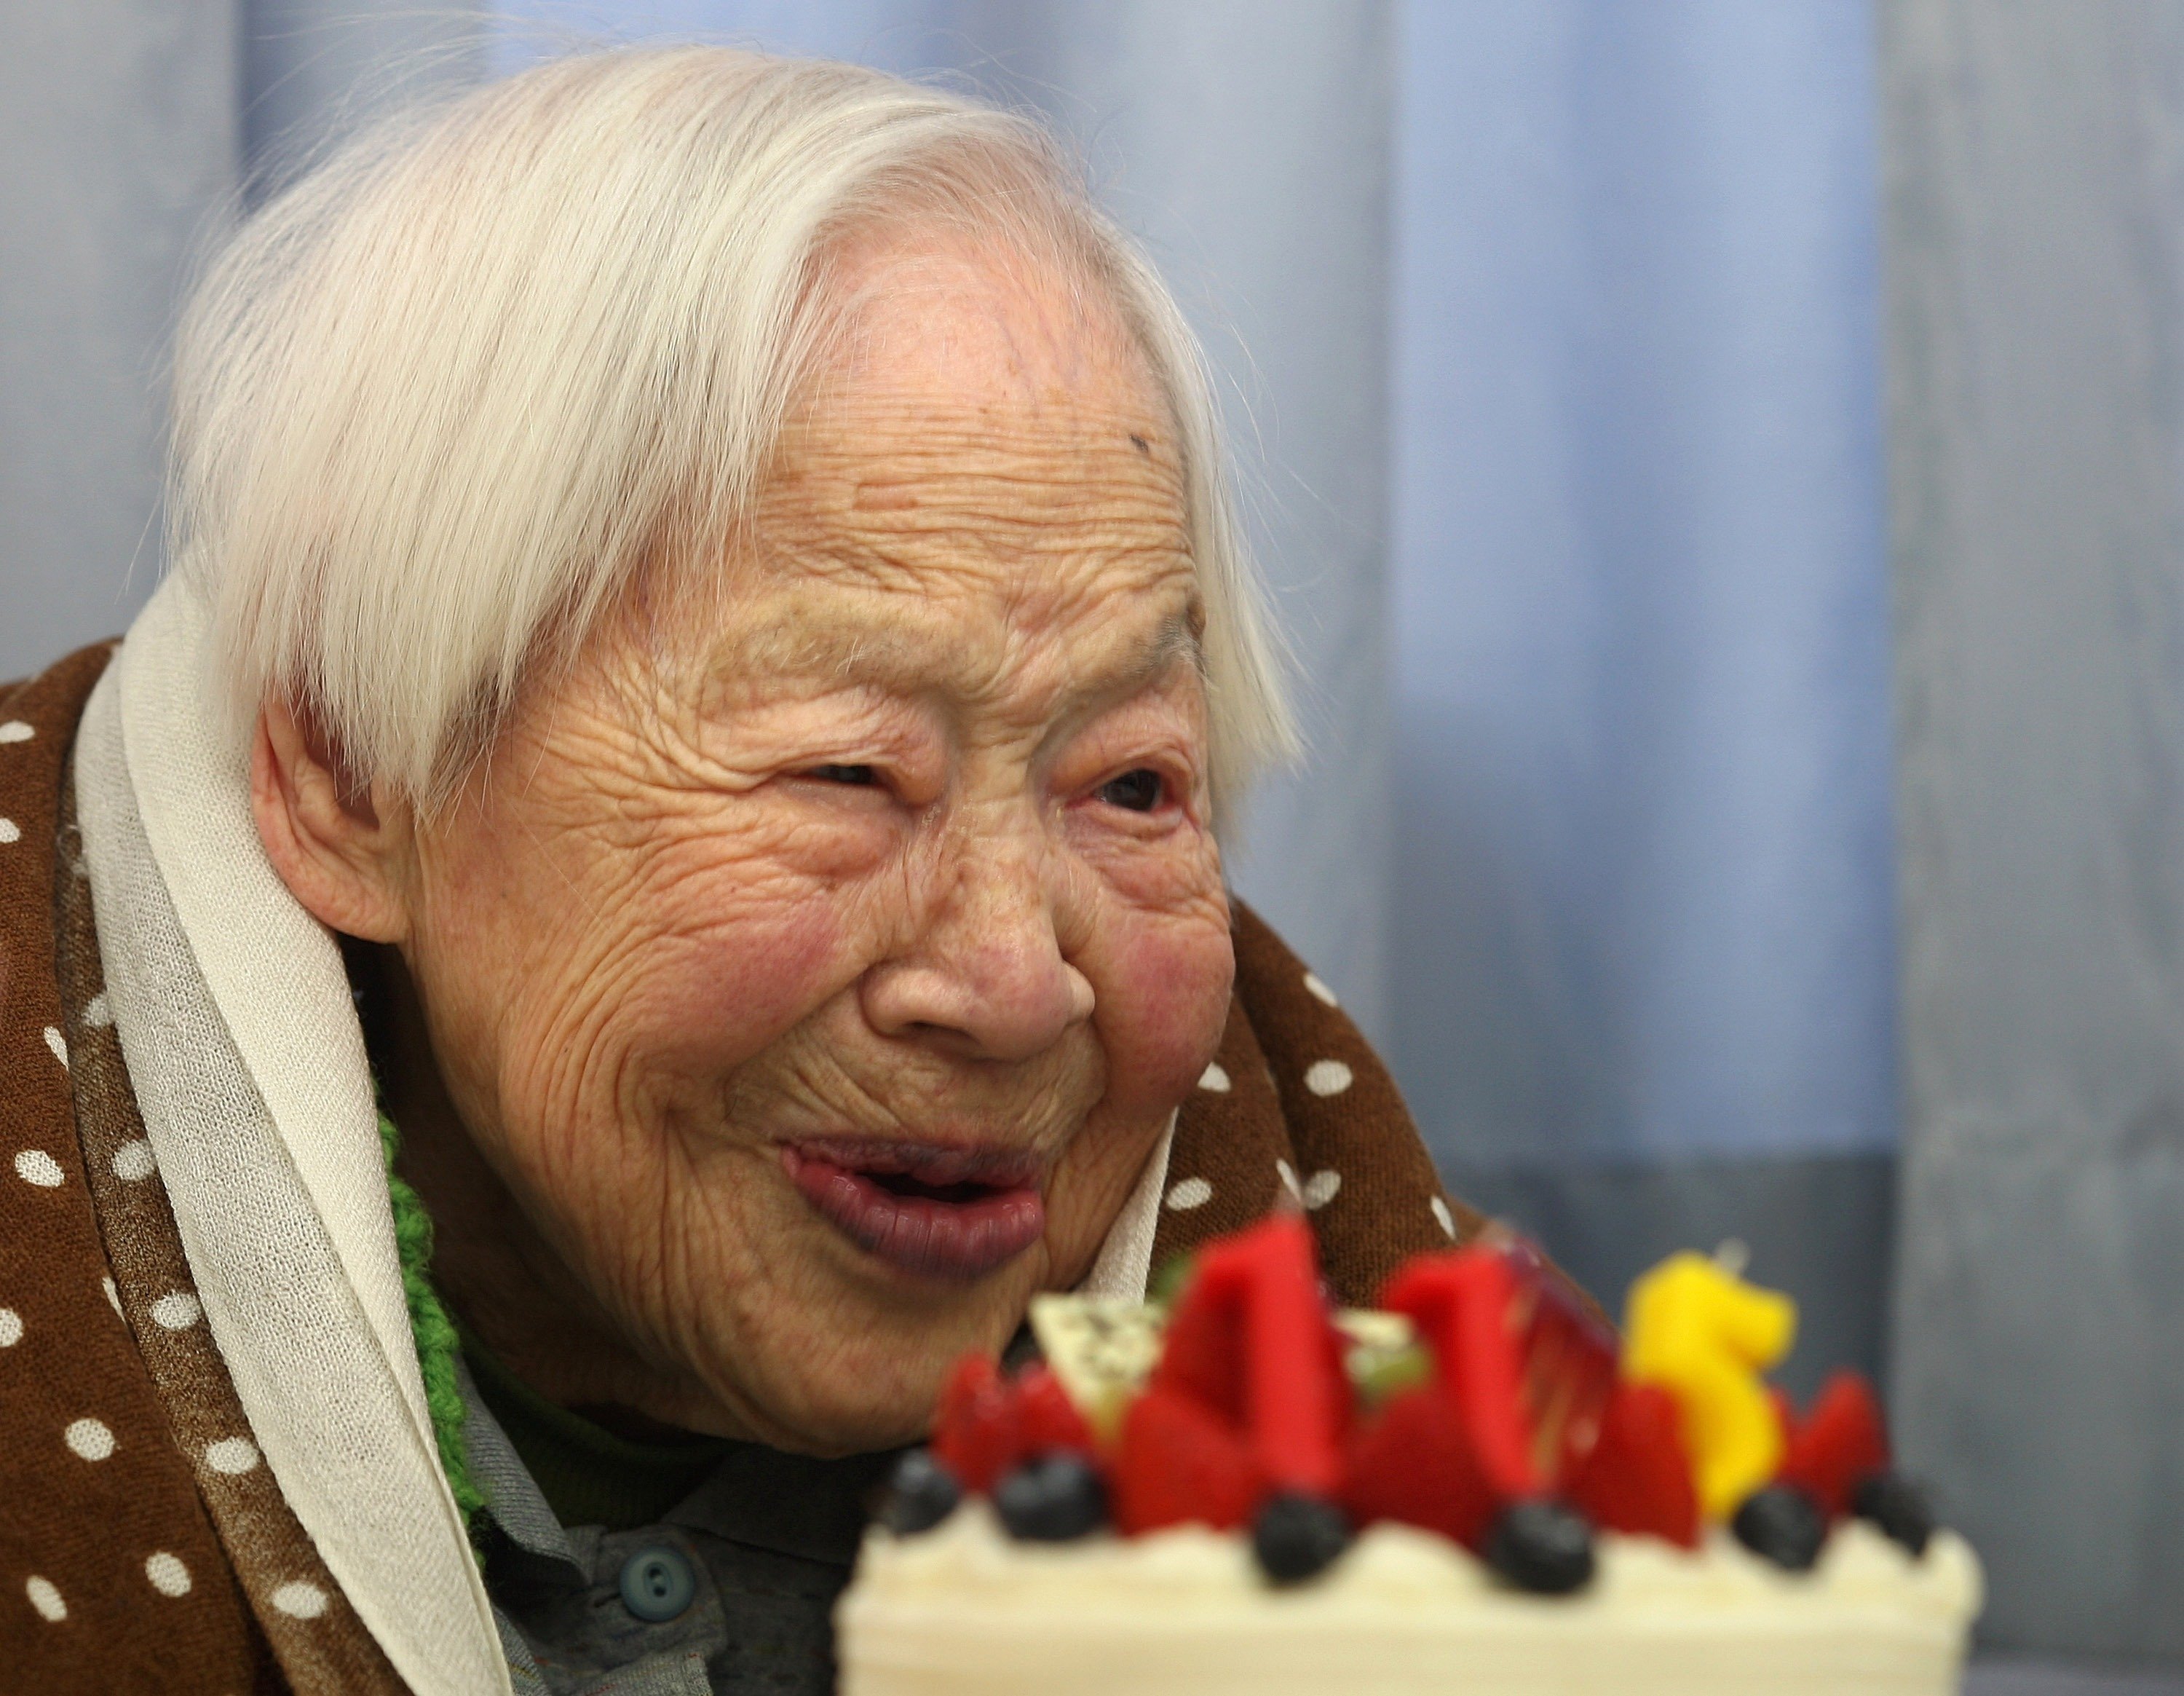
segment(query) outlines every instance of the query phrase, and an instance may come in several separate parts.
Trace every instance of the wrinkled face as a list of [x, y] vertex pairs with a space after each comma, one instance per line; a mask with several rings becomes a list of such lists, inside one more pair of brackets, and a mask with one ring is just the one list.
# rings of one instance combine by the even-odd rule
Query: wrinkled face
[[1170, 1117], [1216, 1049], [1233, 974], [1226, 903], [1207, 813], [1206, 714], [1175, 433], [1137, 355], [1066, 295], [964, 253], [867, 258], [885, 275], [845, 355], [793, 421], [754, 522], [702, 609], [637, 609], [520, 711], [471, 797], [420, 837], [408, 957], [450, 1095], [488, 1163], [638, 1354], [710, 1398], [713, 1428], [817, 1450], [875, 1447], [916, 1434], [956, 1353], [1005, 1342], [1033, 1292], [1084, 1276]]

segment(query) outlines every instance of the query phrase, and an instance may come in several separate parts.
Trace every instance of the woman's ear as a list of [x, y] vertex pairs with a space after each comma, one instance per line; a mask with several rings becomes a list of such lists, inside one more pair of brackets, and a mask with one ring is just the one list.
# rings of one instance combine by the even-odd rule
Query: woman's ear
[[279, 877], [303, 907], [333, 929], [373, 942], [400, 942], [409, 934], [409, 874], [412, 863], [412, 816], [408, 805], [377, 786], [357, 781], [331, 740], [308, 718], [279, 702], [269, 701], [260, 712], [254, 737], [251, 777], [253, 812], [261, 842]]

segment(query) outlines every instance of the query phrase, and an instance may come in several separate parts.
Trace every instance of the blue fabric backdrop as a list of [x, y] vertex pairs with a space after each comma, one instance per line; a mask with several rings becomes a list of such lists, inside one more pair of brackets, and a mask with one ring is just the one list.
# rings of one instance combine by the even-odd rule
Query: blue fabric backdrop
[[1397, 174], [1393, 563], [1397, 664], [1396, 1056], [1404, 1085], [1445, 1157], [1462, 1163], [1877, 1150], [1897, 1135], [1891, 728], [1880, 426], [1874, 24], [1864, 0], [1754, 5], [1745, 0], [1435, 0], [1404, 8]]

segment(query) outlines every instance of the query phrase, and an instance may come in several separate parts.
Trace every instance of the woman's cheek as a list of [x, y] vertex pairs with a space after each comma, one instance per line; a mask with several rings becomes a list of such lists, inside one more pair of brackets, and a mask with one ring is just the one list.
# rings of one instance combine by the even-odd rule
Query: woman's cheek
[[1118, 899], [1135, 908], [1175, 912], [1212, 904], [1221, 907], [1220, 923], [1225, 931], [1227, 916], [1222, 889], [1220, 851], [1209, 830], [1188, 821], [1155, 834], [1141, 834], [1128, 827], [1107, 822], [1089, 808], [1069, 820], [1068, 838], [1072, 855]]
[[1235, 966], [1224, 902], [1201, 916], [1121, 923], [1101, 940], [1100, 968], [1093, 979], [1099, 1024], [1109, 1052], [1110, 1075], [1135, 1099], [1172, 1104], [1186, 1097], [1218, 1045], [1226, 1024]]
[[896, 834], [880, 820], [804, 806], [766, 792], [662, 832], [641, 865], [622, 868], [616, 900], [640, 912], [638, 929], [627, 942], [632, 957], [610, 972], [628, 1001], [617, 1020], [643, 1065], [709, 1076], [744, 1060], [805, 1018], [862, 970], [870, 941], [861, 894], [896, 857]]
[[814, 891], [803, 896], [711, 906], [699, 913], [672, 916], [646, 945], [629, 978], [628, 1001], [616, 1018], [642, 1068], [713, 1076], [749, 1058], [804, 1019], [856, 973], [848, 959], [840, 904]]

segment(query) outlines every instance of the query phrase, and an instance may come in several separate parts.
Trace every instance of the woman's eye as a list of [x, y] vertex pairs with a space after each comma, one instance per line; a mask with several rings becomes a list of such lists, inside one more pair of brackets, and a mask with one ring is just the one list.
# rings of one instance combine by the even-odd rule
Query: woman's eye
[[811, 768], [805, 775], [816, 780], [852, 786], [872, 786], [877, 780], [874, 767], [865, 764], [830, 764]]
[[1164, 782], [1160, 773], [1143, 767], [1119, 776], [1102, 786], [1098, 794], [1109, 805], [1134, 812], [1149, 812], [1157, 808], [1164, 795]]

